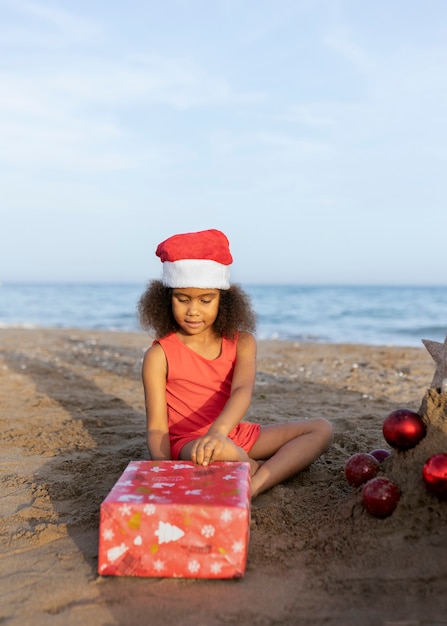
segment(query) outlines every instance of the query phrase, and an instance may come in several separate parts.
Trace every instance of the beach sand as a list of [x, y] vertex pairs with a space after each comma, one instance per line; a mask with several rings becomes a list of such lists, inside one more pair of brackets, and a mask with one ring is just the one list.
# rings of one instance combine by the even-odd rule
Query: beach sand
[[397, 408], [432, 411], [427, 393], [436, 367], [426, 348], [403, 348], [262, 341], [259, 345], [257, 382], [249, 418], [262, 424], [299, 418], [325, 417], [332, 422], [336, 431], [332, 448], [305, 472], [253, 500], [250, 544], [246, 574], [240, 580], [210, 580], [98, 577], [97, 572], [99, 506], [130, 460], [147, 459], [142, 385], [140, 379], [141, 359], [151, 339], [142, 334], [66, 330], [4, 329], [0, 331], [1, 481], [1, 553], [0, 623], [9, 625], [102, 626], [135, 624], [201, 626], [236, 624], [251, 625], [436, 626], [447, 623], [447, 502], [427, 493], [421, 479], [421, 462], [432, 453], [447, 452], [446, 432], [438, 431], [409, 452], [393, 452], [386, 469], [404, 491], [396, 511], [386, 519], [374, 518], [363, 509], [359, 489], [352, 488], [344, 477], [344, 464], [351, 454], [387, 446], [382, 434], [382, 422], [389, 412]]

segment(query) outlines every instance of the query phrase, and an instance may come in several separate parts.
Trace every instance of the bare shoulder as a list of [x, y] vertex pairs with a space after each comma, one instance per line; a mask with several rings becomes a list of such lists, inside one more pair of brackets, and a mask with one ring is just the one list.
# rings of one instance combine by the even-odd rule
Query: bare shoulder
[[239, 334], [238, 339], [237, 350], [238, 354], [244, 353], [245, 354], [256, 354], [256, 340], [253, 334], [242, 330]]
[[163, 349], [159, 343], [154, 343], [145, 353], [143, 360], [143, 374], [149, 370], [164, 369], [166, 368], [166, 359], [165, 354]]

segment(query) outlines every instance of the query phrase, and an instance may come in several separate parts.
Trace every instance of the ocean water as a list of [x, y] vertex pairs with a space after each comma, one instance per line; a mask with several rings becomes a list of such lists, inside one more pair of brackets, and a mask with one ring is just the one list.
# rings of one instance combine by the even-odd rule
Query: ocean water
[[[447, 287], [377, 286], [302, 286], [280, 285], [241, 285], [250, 296], [258, 317], [258, 339], [272, 339], [337, 343], [358, 343], [374, 345], [422, 346], [421, 339], [428, 339], [443, 342], [447, 334]], [[140, 332], [136, 311], [137, 301], [145, 286], [137, 284], [31, 284], [7, 283], [0, 286], [0, 327], [44, 327], [110, 330]]]

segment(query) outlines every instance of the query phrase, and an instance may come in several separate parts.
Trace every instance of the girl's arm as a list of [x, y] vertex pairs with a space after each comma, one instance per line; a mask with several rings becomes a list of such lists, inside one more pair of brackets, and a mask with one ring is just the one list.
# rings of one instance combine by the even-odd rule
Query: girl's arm
[[154, 344], [146, 353], [143, 361], [142, 372], [143, 384], [145, 396], [146, 418], [146, 429], [147, 443], [151, 460], [170, 460], [170, 446], [168, 430], [168, 424], [166, 394], [166, 358], [163, 350], [159, 344]]
[[236, 361], [230, 396], [223, 410], [211, 426], [206, 435], [197, 440], [192, 450], [192, 460], [201, 464], [205, 455], [204, 449], [207, 445], [207, 456], [213, 448], [213, 451], [210, 456], [216, 455], [223, 449], [228, 435], [243, 419], [250, 405], [256, 377], [256, 340], [250, 333], [240, 332], [238, 341]]

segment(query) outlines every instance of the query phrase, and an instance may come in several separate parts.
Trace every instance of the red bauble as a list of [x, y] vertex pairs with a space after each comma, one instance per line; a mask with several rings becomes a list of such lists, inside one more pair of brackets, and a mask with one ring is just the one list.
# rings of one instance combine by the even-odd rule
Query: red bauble
[[373, 456], [379, 461], [379, 463], [383, 462], [385, 459], [389, 457], [391, 453], [389, 450], [381, 449], [374, 449], [369, 453]]
[[357, 487], [374, 477], [378, 473], [380, 465], [379, 461], [375, 457], [368, 453], [356, 453], [348, 459], [345, 465], [345, 476], [350, 485]]
[[427, 490], [436, 495], [442, 497], [447, 497], [447, 453], [440, 453], [434, 455], [427, 460], [423, 468], [422, 474]]
[[364, 486], [362, 492], [362, 499], [365, 509], [371, 514], [377, 517], [383, 518], [391, 515], [394, 511], [399, 501], [401, 494], [399, 487], [390, 479], [383, 477], [375, 477], [367, 482]]
[[426, 427], [420, 415], [408, 409], [403, 408], [395, 410], [388, 415], [383, 424], [383, 434], [385, 439], [390, 446], [402, 450], [406, 450], [412, 448], [417, 445], [426, 434]]

